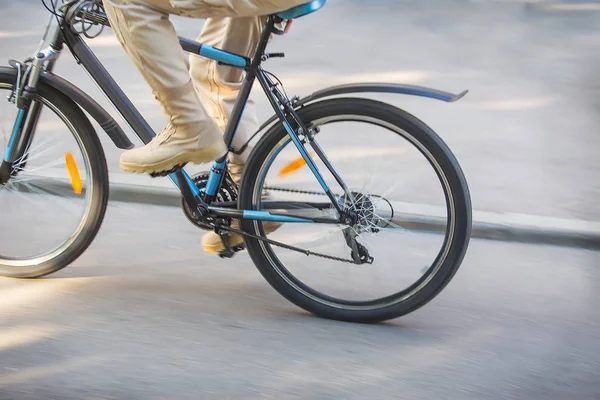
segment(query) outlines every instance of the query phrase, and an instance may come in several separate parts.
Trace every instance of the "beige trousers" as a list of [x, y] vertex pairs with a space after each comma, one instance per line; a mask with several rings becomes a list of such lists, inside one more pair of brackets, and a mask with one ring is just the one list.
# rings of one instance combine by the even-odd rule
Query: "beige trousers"
[[[168, 121], [174, 125], [194, 124], [198, 126], [198, 131], [224, 130], [243, 81], [244, 72], [236, 68], [220, 65], [215, 61], [195, 55], [186, 56], [179, 44], [175, 30], [169, 19], [169, 14], [198, 18], [208, 18], [197, 41], [250, 58], [258, 42], [266, 15], [274, 13], [308, 2], [307, 0], [105, 0], [104, 5], [113, 30], [120, 43], [150, 86]], [[241, 147], [256, 130], [258, 125], [254, 103], [249, 99], [240, 122], [233, 144], [235, 148]], [[244, 164], [249, 153], [250, 147], [240, 157], [230, 153], [231, 163]]]

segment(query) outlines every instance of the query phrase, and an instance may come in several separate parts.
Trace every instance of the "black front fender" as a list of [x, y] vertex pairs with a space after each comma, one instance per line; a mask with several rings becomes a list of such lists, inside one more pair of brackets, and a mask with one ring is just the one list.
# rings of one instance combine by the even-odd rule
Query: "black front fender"
[[[47, 71], [43, 71], [40, 75], [40, 82], [51, 87], [66, 96], [72, 101], [84, 110], [97, 121], [100, 126], [108, 135], [117, 147], [123, 149], [130, 149], [134, 147], [133, 143], [129, 139], [114, 119], [100, 105], [84, 92], [68, 81]], [[0, 66], [0, 73], [12, 74], [16, 80], [17, 75], [17, 68], [22, 68], [22, 73], [24, 66], [10, 60], [10, 66]]]
[[67, 96], [87, 112], [95, 120], [111, 139], [116, 146], [121, 149], [132, 149], [134, 145], [111, 115], [105, 110], [94, 100], [82, 90], [68, 81], [58, 76], [48, 72], [43, 72], [40, 76], [41, 81]]

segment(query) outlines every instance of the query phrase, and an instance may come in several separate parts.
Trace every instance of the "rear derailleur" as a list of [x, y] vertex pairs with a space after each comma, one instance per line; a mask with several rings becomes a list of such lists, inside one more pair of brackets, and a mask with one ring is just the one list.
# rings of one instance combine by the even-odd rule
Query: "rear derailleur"
[[351, 248], [351, 256], [353, 260], [356, 264], [366, 264], [364, 263], [373, 264], [374, 259], [369, 253], [367, 249], [360, 243], [355, 239], [358, 235], [352, 227], [349, 227], [342, 230], [347, 245]]

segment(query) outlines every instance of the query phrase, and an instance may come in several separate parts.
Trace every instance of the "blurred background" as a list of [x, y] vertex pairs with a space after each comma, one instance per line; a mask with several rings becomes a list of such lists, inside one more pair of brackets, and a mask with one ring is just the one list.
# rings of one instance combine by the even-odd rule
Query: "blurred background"
[[[473, 239], [463, 265], [450, 285], [429, 305], [406, 317], [372, 327], [320, 320], [297, 309], [271, 289], [243, 253], [228, 262], [201, 252], [200, 234], [174, 207], [112, 202], [97, 240], [75, 264], [41, 281], [0, 280], [0, 399], [185, 399], [189, 398], [500, 399], [600, 399], [600, 315], [596, 307], [600, 298], [600, 157], [600, 1], [538, 0], [329, 0], [322, 10], [294, 22], [289, 34], [275, 39], [268, 49], [287, 53], [284, 59], [269, 60], [267, 67], [283, 81], [288, 94], [302, 96], [329, 85], [369, 81], [417, 84], [457, 93], [469, 88], [466, 98], [451, 104], [407, 96], [376, 95], [423, 120], [445, 140], [461, 163], [470, 187], [474, 210], [482, 215], [511, 215], [541, 227], [578, 226], [591, 238], [587, 246], [549, 245]], [[30, 56], [42, 35], [49, 14], [38, 0], [0, 0], [0, 64]], [[157, 132], [165, 125], [161, 111], [149, 89], [108, 28], [88, 44]], [[73, 58], [64, 54], [54, 71], [85, 90], [121, 122], [120, 117]], [[112, 180], [121, 179], [118, 162], [120, 152], [96, 126], [105, 149]], [[179, 35], [195, 39], [203, 21], [172, 17]], [[264, 96], [255, 91], [261, 121], [272, 115]]]

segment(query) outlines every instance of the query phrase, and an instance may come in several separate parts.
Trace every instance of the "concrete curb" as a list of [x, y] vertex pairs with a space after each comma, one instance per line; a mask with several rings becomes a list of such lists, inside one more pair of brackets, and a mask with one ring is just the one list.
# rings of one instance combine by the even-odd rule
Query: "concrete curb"
[[[544, 217], [525, 214], [473, 211], [472, 238], [502, 241], [553, 245], [600, 250], [600, 222]], [[154, 179], [146, 175], [139, 175], [119, 173], [111, 173], [110, 178], [110, 189], [109, 200], [122, 202], [174, 207], [181, 207], [181, 196], [169, 179]], [[440, 232], [445, 228], [445, 210], [431, 206], [396, 202], [394, 206], [396, 217], [403, 227], [414, 230]], [[51, 179], [56, 188], [73, 194], [70, 182], [51, 173], [46, 177]]]
[[566, 1], [562, 0], [525, 0], [525, 8], [539, 12], [548, 12], [552, 13], [554, 12], [587, 13], [600, 11], [600, 2], [597, 0]]
[[[472, 237], [491, 240], [553, 245], [591, 249], [600, 249], [600, 222], [556, 218], [510, 213], [501, 213], [474, 211]], [[124, 176], [117, 174], [111, 177], [111, 186], [110, 197], [112, 201], [180, 207], [181, 203], [181, 197], [177, 189], [166, 179], [158, 179]], [[413, 229], [420, 230], [438, 231], [444, 228], [443, 220], [429, 207], [420, 207], [416, 205], [411, 205], [408, 212], [402, 214], [403, 226], [409, 226]], [[403, 209], [408, 209], [403, 203]]]

